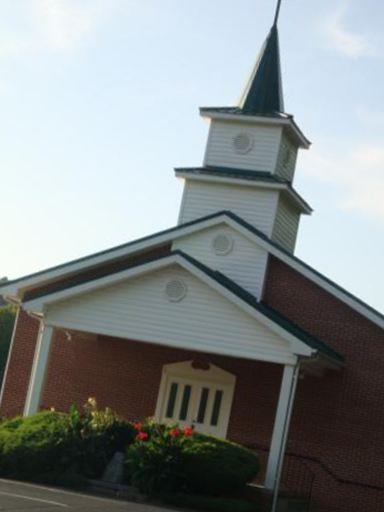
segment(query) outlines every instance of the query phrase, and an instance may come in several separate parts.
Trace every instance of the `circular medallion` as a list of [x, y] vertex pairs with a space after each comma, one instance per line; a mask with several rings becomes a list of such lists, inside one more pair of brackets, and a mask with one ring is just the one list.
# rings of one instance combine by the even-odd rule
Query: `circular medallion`
[[232, 237], [226, 234], [222, 233], [214, 237], [212, 244], [213, 249], [216, 255], [226, 255], [230, 253], [233, 247], [234, 243]]
[[171, 279], [166, 285], [165, 292], [167, 297], [169, 301], [174, 302], [178, 302], [182, 300], [186, 295], [187, 291], [187, 287], [185, 283], [180, 279]]
[[250, 152], [253, 147], [253, 138], [248, 133], [244, 132], [240, 132], [240, 133], [236, 135], [233, 139], [233, 146], [236, 152], [240, 154], [245, 154], [249, 152]]

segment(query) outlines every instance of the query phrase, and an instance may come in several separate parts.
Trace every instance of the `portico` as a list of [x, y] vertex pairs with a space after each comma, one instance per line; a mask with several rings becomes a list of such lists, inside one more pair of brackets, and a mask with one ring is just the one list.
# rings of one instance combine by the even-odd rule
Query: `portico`
[[[104, 372], [101, 361], [95, 356], [98, 352], [108, 358], [116, 374], [136, 375], [135, 384], [147, 406], [142, 409], [127, 398], [127, 405], [121, 400], [121, 412], [135, 419], [144, 419], [139, 415], [154, 416], [159, 420], [194, 424], [199, 431], [251, 444], [268, 444], [269, 452], [265, 484], [271, 490], [278, 479], [284, 452], [300, 366], [309, 373], [337, 366], [324, 345], [299, 330], [289, 329], [284, 319], [258, 302], [253, 301], [228, 280], [222, 280], [192, 259], [178, 252], [133, 267], [127, 270], [42, 296], [24, 303], [24, 308], [41, 321], [24, 413], [29, 415], [44, 407], [65, 405], [48, 401], [53, 380], [60, 384], [58, 377], [53, 377], [58, 359], [68, 358], [67, 349], [70, 344], [72, 352], [71, 384], [64, 384], [71, 390], [73, 400], [81, 400], [81, 392], [95, 396]], [[107, 379], [111, 389], [102, 391], [103, 395], [124, 394], [124, 382], [112, 381], [110, 374]], [[78, 394], [72, 390], [80, 387], [81, 371], [93, 373], [88, 385]], [[88, 348], [87, 369], [80, 366], [76, 353], [84, 359], [85, 343]], [[259, 423], [247, 420], [247, 413], [259, 417]], [[268, 387], [262, 383], [265, 378], [270, 380]], [[245, 410], [241, 404], [243, 400], [248, 404]], [[112, 352], [107, 351], [110, 342]]]

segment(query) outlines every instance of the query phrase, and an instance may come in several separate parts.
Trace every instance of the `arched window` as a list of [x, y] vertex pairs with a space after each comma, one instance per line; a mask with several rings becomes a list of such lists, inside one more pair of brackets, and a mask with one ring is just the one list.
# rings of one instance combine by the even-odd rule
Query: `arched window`
[[198, 432], [225, 438], [228, 426], [233, 398], [236, 377], [214, 365], [207, 365], [207, 369], [195, 368], [192, 361], [164, 365], [155, 414], [157, 420], [163, 423], [177, 423], [182, 426], [193, 425]]

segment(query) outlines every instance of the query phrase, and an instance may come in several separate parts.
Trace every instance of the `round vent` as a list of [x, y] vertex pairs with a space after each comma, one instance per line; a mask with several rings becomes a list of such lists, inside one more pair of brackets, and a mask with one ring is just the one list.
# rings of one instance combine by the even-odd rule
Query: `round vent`
[[231, 251], [233, 247], [233, 240], [230, 236], [223, 233], [219, 234], [213, 239], [212, 244], [213, 249], [216, 255], [225, 255], [231, 252]]
[[253, 139], [248, 133], [242, 132], [240, 133], [234, 137], [233, 141], [233, 145], [237, 153], [245, 154], [247, 153], [252, 149], [253, 145]]
[[179, 279], [171, 279], [167, 284], [165, 290], [166, 295], [170, 302], [177, 302], [182, 300], [185, 296], [187, 292], [187, 287], [185, 283], [181, 280]]

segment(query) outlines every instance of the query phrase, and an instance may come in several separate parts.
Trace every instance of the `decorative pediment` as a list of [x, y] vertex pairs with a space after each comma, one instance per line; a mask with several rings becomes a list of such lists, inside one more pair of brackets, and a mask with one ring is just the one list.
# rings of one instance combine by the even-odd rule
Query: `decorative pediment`
[[197, 351], [216, 353], [232, 356], [283, 363], [294, 363], [298, 355], [309, 357], [316, 351], [272, 320], [229, 286], [230, 281], [219, 282], [215, 272], [179, 252], [125, 271], [27, 302], [24, 306], [28, 311], [43, 315], [46, 324], [63, 328], [154, 343]]

